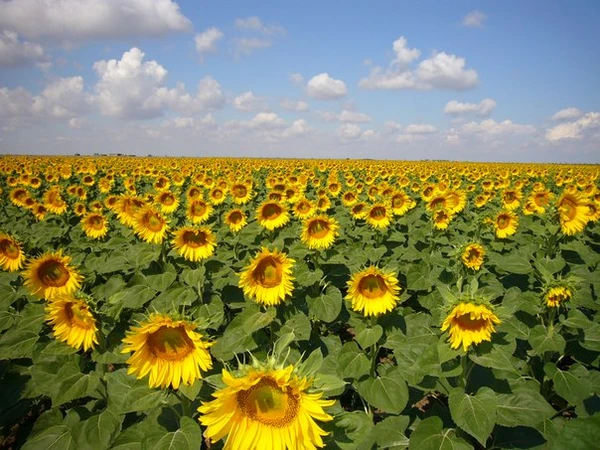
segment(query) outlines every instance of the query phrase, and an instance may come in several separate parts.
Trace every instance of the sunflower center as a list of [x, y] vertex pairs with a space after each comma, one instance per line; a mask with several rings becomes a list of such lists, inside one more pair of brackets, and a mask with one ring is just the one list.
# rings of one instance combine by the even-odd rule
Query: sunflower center
[[155, 332], [149, 335], [146, 342], [151, 353], [155, 356], [160, 359], [171, 361], [179, 361], [183, 359], [194, 350], [194, 343], [188, 336], [183, 326], [175, 327], [162, 326]]
[[242, 214], [238, 211], [233, 211], [229, 216], [229, 221], [233, 224], [235, 225], [241, 222], [243, 218]]
[[497, 226], [499, 229], [503, 229], [508, 227], [510, 224], [510, 217], [506, 215], [499, 215], [497, 219]]
[[476, 263], [478, 260], [480, 256], [479, 251], [476, 249], [473, 248], [469, 250], [467, 258], [470, 263]]
[[506, 203], [511, 203], [516, 200], [516, 197], [514, 193], [512, 192], [506, 192], [504, 198]]
[[223, 192], [219, 189], [217, 189], [212, 192], [212, 197], [215, 199], [219, 199], [223, 197]]
[[205, 232], [199, 231], [186, 231], [182, 237], [184, 243], [189, 247], [194, 248], [198, 248], [206, 245], [207, 241], [207, 237]]
[[192, 215], [196, 216], [200, 216], [204, 215], [207, 209], [206, 205], [204, 203], [196, 202], [198, 203], [194, 203], [191, 209]]
[[174, 204], [175, 200], [174, 196], [170, 194], [163, 196], [162, 201], [161, 203], [166, 206], [170, 206]]
[[369, 214], [372, 219], [377, 220], [383, 220], [386, 216], [386, 211], [385, 207], [381, 206], [376, 206], [371, 209], [371, 210]]
[[446, 198], [441, 197], [437, 197], [430, 202], [430, 208], [435, 210], [436, 209], [441, 209], [444, 207], [445, 199]]
[[462, 330], [477, 331], [486, 328], [489, 324], [488, 320], [481, 318], [475, 318], [477, 319], [472, 318], [470, 313], [460, 315], [455, 317], [454, 321], [457, 326]]
[[405, 201], [403, 197], [397, 196], [392, 199], [392, 206], [395, 208], [400, 208], [404, 205]]
[[534, 201], [536, 205], [540, 207], [547, 206], [549, 202], [548, 195], [545, 193], [539, 193], [534, 196]]
[[310, 222], [308, 227], [308, 231], [311, 237], [319, 239], [324, 237], [328, 235], [330, 229], [328, 223], [324, 220], [318, 219]]
[[282, 278], [282, 265], [274, 257], [270, 256], [262, 259], [258, 264], [254, 272], [256, 281], [262, 286], [266, 288], [272, 288], [280, 285]]
[[18, 258], [20, 254], [19, 248], [12, 242], [8, 239], [3, 239], [0, 243], [0, 254], [1, 254], [12, 260]]
[[100, 230], [102, 229], [104, 224], [102, 218], [98, 216], [92, 216], [90, 219], [90, 223], [89, 221], [91, 228], [92, 228], [96, 230]]
[[306, 202], [301, 202], [297, 207], [297, 211], [301, 213], [307, 213], [310, 209], [310, 205]]
[[90, 328], [90, 317], [89, 312], [86, 306], [82, 304], [70, 303], [66, 303], [65, 308], [65, 312], [70, 323], [74, 326], [85, 329]]
[[159, 217], [153, 213], [148, 213], [145, 217], [144, 223], [149, 230], [153, 232], [158, 232], [162, 230], [163, 228], [163, 222], [160, 217]]
[[237, 394], [237, 402], [244, 415], [265, 425], [280, 428], [286, 426], [296, 418], [299, 407], [299, 403], [298, 398], [288, 391], [281, 389], [273, 379], [269, 378], [263, 378], [258, 384], [245, 391], [239, 391]]
[[247, 188], [246, 190], [245, 186], [240, 185], [236, 185], [233, 189], [233, 193], [235, 197], [240, 198], [241, 198], [245, 197], [247, 193]]
[[388, 292], [388, 288], [386, 283], [384, 279], [379, 275], [373, 274], [365, 276], [360, 280], [358, 287], [360, 293], [365, 297], [371, 299], [380, 298]]
[[577, 206], [575, 202], [568, 198], [564, 198], [561, 202], [560, 207], [562, 214], [568, 218], [569, 220], [573, 220], [576, 216]]
[[269, 220], [273, 220], [277, 218], [281, 215], [282, 211], [282, 208], [278, 205], [273, 203], [269, 203], [263, 207], [262, 214], [265, 219]]
[[52, 287], [61, 287], [67, 284], [70, 277], [70, 274], [68, 270], [61, 261], [50, 260], [42, 263], [38, 270], [38, 275], [40, 280], [44, 285]]

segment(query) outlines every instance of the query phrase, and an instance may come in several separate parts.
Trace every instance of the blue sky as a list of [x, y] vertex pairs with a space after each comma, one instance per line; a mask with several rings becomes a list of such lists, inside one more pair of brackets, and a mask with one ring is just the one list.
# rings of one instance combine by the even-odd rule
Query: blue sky
[[8, 0], [0, 3], [0, 153], [62, 154], [115, 153], [169, 155], [424, 159], [489, 161], [600, 162], [600, 3], [595, 1], [561, 2], [541, 1], [471, 2], [467, 1], [285, 2], [134, 0]]

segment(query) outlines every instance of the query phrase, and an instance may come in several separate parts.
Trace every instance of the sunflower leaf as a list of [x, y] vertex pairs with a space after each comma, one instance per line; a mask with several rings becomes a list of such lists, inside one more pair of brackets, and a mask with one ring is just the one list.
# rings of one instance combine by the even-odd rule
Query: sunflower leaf
[[399, 370], [397, 368], [380, 377], [366, 379], [358, 384], [358, 392], [368, 403], [384, 412], [398, 414], [404, 409], [408, 400], [408, 389], [406, 383]]
[[468, 444], [465, 440], [457, 436], [455, 429], [444, 429], [442, 421], [439, 417], [435, 416], [421, 421], [410, 436], [409, 445], [409, 450], [471, 450], [472, 446]]
[[449, 396], [448, 401], [451, 414], [453, 419], [458, 426], [476, 438], [479, 443], [485, 447], [487, 439], [495, 426], [497, 405], [496, 404], [496, 395], [490, 388], [484, 387], [479, 390], [475, 396], [469, 395], [459, 389], [452, 391]]

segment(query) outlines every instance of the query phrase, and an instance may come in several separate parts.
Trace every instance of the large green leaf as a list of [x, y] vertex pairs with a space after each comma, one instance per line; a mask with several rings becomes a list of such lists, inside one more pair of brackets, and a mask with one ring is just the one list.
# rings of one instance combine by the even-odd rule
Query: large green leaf
[[74, 441], [73, 437], [69, 428], [65, 425], [60, 424], [43, 430], [39, 433], [30, 436], [24, 444], [21, 450], [75, 450], [78, 448]]
[[584, 400], [591, 395], [592, 387], [587, 369], [578, 364], [571, 367], [568, 371], [564, 371], [557, 368], [555, 364], [551, 363], [547, 363], [544, 367], [545, 374], [552, 379], [556, 393], [569, 402], [569, 404], [574, 405]]
[[202, 433], [198, 422], [188, 417], [181, 417], [180, 427], [177, 431], [168, 433], [159, 440], [152, 448], [154, 450], [197, 450], [202, 442]]
[[548, 402], [544, 399], [540, 393], [530, 386], [526, 386], [514, 390], [511, 394], [497, 394], [497, 423], [501, 425], [509, 427], [528, 426], [536, 428], [545, 420], [553, 416], [556, 412]]
[[359, 349], [355, 342], [349, 342], [344, 344], [337, 358], [339, 375], [343, 378], [349, 378], [357, 380], [368, 373], [370, 368], [371, 363], [363, 351]]
[[115, 413], [109, 409], [105, 409], [101, 413], [93, 415], [79, 424], [80, 432], [77, 437], [77, 449], [102, 450], [111, 448], [111, 444], [120, 431], [121, 425], [125, 417]]
[[453, 419], [458, 426], [476, 438], [479, 443], [485, 447], [486, 442], [495, 425], [496, 419], [496, 394], [490, 388], [482, 387], [473, 397], [458, 389], [451, 392], [448, 401], [451, 414]]
[[121, 414], [138, 411], [147, 411], [160, 405], [166, 398], [168, 392], [149, 388], [147, 378], [139, 380], [133, 376], [127, 375], [126, 369], [121, 369], [107, 374], [106, 375], [108, 398], [108, 407], [117, 414]]
[[406, 383], [397, 367], [382, 376], [378, 377], [371, 377], [363, 381], [358, 384], [358, 392], [368, 403], [384, 412], [398, 414], [404, 409], [408, 400], [408, 389]]
[[566, 342], [562, 335], [552, 328], [546, 328], [541, 325], [536, 325], [530, 332], [529, 342], [534, 351], [539, 355], [542, 355], [546, 352], [552, 352], [563, 353], [565, 348]]
[[463, 439], [457, 436], [454, 429], [444, 429], [442, 421], [439, 417], [435, 416], [426, 419], [420, 422], [417, 427], [410, 436], [409, 445], [409, 450], [470, 450], [474, 448]]
[[315, 296], [311, 295], [307, 296], [306, 299], [309, 309], [310, 314], [314, 316], [318, 319], [324, 322], [333, 322], [338, 316], [342, 307], [342, 295], [339, 289], [329, 284], [324, 293]]
[[376, 424], [372, 432], [379, 447], [387, 449], [397, 450], [406, 449], [409, 445], [409, 440], [405, 431], [409, 424], [410, 418], [406, 416], [389, 416]]

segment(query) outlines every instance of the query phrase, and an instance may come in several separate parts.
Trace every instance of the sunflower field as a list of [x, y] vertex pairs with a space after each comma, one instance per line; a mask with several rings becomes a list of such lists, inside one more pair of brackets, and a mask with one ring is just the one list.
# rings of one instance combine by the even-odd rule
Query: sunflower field
[[58, 157], [3, 156], [0, 165], [0, 448], [33, 450], [174, 449], [290, 450], [295, 449], [585, 449], [599, 448], [600, 410], [600, 166], [437, 162], [301, 160], [210, 158]]

